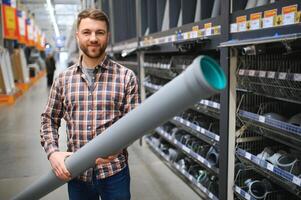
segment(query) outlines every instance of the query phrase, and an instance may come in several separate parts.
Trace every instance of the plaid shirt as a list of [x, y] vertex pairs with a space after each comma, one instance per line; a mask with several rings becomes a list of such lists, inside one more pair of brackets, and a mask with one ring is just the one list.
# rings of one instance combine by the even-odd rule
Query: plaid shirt
[[[55, 151], [59, 151], [58, 142], [58, 131], [62, 117], [66, 120], [68, 141], [67, 145], [69, 152], [75, 152], [95, 137], [102, 132], [127, 113], [138, 105], [139, 101], [138, 94], [138, 86], [136, 77], [132, 71], [106, 57], [102, 63], [95, 69], [95, 79], [94, 84], [90, 86], [84, 73], [82, 72], [80, 64], [76, 64], [61, 73], [55, 81], [52, 86], [45, 110], [41, 116], [41, 128], [40, 132], [41, 140], [41, 144], [45, 150], [48, 157]], [[101, 164], [87, 170], [78, 177], [81, 181], [90, 182], [92, 179], [92, 172], [96, 173], [97, 179], [105, 178], [113, 175], [122, 170], [127, 165], [127, 151], [125, 150], [111, 162], [107, 164]]]

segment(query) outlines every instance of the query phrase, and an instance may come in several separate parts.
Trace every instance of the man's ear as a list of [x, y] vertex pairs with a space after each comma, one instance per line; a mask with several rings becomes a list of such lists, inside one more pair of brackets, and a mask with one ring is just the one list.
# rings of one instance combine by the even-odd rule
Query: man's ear
[[111, 37], [111, 32], [108, 32], [107, 42], [108, 44]]
[[75, 35], [78, 43], [79, 39], [79, 37], [78, 39], [79, 35], [79, 33], [80, 32], [76, 31]]

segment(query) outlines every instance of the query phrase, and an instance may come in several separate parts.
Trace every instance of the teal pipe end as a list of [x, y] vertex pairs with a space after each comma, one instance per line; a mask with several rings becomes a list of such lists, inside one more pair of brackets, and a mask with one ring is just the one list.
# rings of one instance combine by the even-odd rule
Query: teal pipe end
[[200, 67], [208, 84], [216, 90], [223, 90], [226, 86], [227, 80], [226, 82], [226, 77], [222, 69], [218, 63], [213, 59], [207, 56], [204, 56], [204, 57], [200, 59]]

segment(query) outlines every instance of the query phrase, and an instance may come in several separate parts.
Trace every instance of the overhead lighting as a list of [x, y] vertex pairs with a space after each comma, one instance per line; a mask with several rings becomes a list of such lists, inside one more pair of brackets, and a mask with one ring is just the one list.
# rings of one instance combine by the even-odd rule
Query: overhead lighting
[[52, 5], [51, 0], [46, 0], [49, 13], [51, 21], [53, 25], [55, 32], [57, 38], [58, 36], [59, 38], [60, 34], [56, 20], [54, 14], [54, 9]]

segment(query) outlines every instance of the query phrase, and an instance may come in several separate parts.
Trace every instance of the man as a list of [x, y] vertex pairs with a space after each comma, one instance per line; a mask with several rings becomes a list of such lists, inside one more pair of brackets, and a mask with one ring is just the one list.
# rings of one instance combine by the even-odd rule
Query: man
[[51, 86], [53, 82], [54, 73], [56, 68], [55, 64], [55, 60], [52, 54], [50, 52], [47, 56], [45, 62], [46, 60], [46, 65], [47, 81], [47, 86], [50, 87], [51, 87]]
[[[79, 46], [82, 52], [79, 63], [72, 66], [61, 73], [53, 83], [45, 110], [41, 116], [41, 143], [45, 150], [54, 172], [56, 176], [65, 181], [69, 181], [68, 186], [69, 199], [99, 199], [99, 195], [102, 200], [126, 200], [130, 199], [130, 180], [129, 171], [127, 163], [127, 150], [121, 150], [118, 154], [110, 156], [106, 158], [98, 158], [94, 168], [89, 169], [73, 180], [70, 180], [70, 174], [66, 168], [64, 163], [64, 159], [83, 146], [127, 113], [138, 105], [138, 87], [137, 80], [133, 72], [108, 58], [105, 52], [109, 38], [109, 22], [107, 16], [102, 12], [96, 9], [88, 9], [79, 13], [78, 17], [76, 34]], [[68, 152], [60, 152], [58, 146], [58, 129], [60, 125], [61, 118], [65, 119], [67, 125], [68, 147]]]

